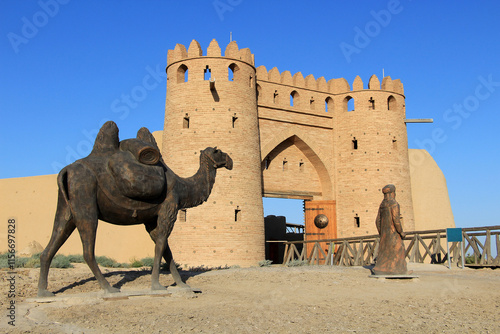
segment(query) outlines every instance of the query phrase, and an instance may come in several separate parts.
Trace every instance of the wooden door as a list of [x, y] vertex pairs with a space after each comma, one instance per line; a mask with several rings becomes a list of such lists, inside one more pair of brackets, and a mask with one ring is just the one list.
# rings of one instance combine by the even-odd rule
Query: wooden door
[[[333, 239], [337, 238], [336, 209], [336, 201], [305, 201], [305, 241], [316, 240]], [[317, 216], [323, 214], [328, 218], [328, 224], [322, 228], [316, 226], [314, 221]], [[328, 252], [328, 244], [325, 242], [319, 243], [325, 254]], [[313, 243], [307, 243], [307, 254], [310, 255], [313, 247]]]

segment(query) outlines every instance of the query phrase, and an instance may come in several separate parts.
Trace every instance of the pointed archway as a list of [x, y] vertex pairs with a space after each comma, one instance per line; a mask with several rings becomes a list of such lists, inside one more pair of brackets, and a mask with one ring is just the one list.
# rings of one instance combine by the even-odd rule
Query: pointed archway
[[[261, 150], [262, 156], [262, 180], [264, 197], [272, 197], [294, 199], [304, 199], [303, 203], [305, 232], [303, 236], [304, 240], [332, 239], [337, 237], [336, 206], [332, 181], [328, 170], [327, 155], [317, 149], [314, 145], [314, 141], [301, 133], [294, 132], [290, 129], [279, 133], [266, 143]], [[326, 217], [326, 225], [319, 226], [314, 222], [322, 216]], [[320, 242], [320, 247], [324, 252], [328, 252], [326, 244]], [[306, 252], [311, 252], [313, 243], [307, 245]], [[324, 257], [318, 256], [319, 261], [324, 261]]]
[[277, 135], [266, 143], [262, 149], [262, 168], [263, 195], [270, 197], [297, 198], [310, 200], [314, 199], [333, 200], [333, 186], [327, 166], [322, 157], [322, 154], [311, 145], [312, 141], [301, 134], [293, 133], [286, 131]]

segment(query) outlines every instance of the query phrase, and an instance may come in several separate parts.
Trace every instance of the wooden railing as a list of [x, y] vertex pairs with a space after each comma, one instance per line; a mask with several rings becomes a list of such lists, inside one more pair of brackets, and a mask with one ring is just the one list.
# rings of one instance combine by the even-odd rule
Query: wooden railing
[[304, 229], [305, 229], [304, 225], [288, 223], [286, 223], [286, 233], [290, 233], [299, 234], [304, 233]]
[[[290, 264], [294, 261], [300, 261], [312, 264], [349, 266], [361, 266], [373, 264], [377, 256], [380, 239], [378, 235], [322, 240], [300, 241], [285, 242], [284, 264]], [[469, 260], [474, 259], [468, 266], [489, 266], [493, 267], [500, 266], [500, 258], [499, 254], [500, 244], [500, 226], [485, 226], [487, 227], [467, 228], [462, 229], [464, 244], [464, 254], [472, 252]], [[433, 263], [442, 263], [447, 260], [446, 241], [446, 229], [408, 232], [405, 239], [406, 255], [410, 262], [422, 263], [426, 262]], [[461, 263], [461, 251], [458, 242], [451, 242], [450, 249], [451, 263]], [[496, 256], [493, 256], [492, 247], [493, 243], [496, 247]], [[480, 241], [484, 236], [484, 244]]]

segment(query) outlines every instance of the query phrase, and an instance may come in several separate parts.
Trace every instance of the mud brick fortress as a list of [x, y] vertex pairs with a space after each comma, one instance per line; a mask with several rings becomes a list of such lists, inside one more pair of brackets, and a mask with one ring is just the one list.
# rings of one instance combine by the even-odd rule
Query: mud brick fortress
[[[180, 44], [168, 51], [166, 112], [163, 136], [163, 155], [168, 165], [187, 175], [196, 172], [199, 149], [209, 145], [216, 145], [230, 154], [234, 162], [234, 170], [220, 172], [211, 196], [205, 205], [183, 212], [174, 230], [171, 241], [177, 258], [180, 262], [213, 263], [222, 258], [229, 264], [257, 262], [263, 258], [264, 241], [262, 196], [305, 200], [306, 239], [348, 237], [378, 233], [374, 223], [382, 197], [381, 188], [388, 183], [395, 183], [405, 229], [409, 231], [416, 228], [407, 139], [404, 90], [401, 81], [386, 77], [381, 81], [374, 75], [369, 80], [367, 88], [360, 77], [356, 77], [351, 87], [346, 79], [314, 78], [312, 74], [305, 77], [299, 72], [292, 75], [288, 70], [280, 73], [276, 67], [268, 71], [264, 66], [255, 67], [254, 58], [249, 49], [239, 49], [235, 41], [228, 44], [223, 54], [216, 40], [211, 41], [205, 54], [197, 41], [193, 40], [188, 48]], [[329, 218], [329, 226], [320, 230], [312, 222], [320, 212]]]
[[[388, 183], [395, 184], [405, 230], [410, 231], [454, 226], [445, 180], [439, 168], [426, 151], [408, 149], [404, 90], [401, 81], [385, 77], [380, 81], [374, 74], [365, 85], [358, 75], [351, 84], [345, 79], [328, 79], [284, 71], [280, 73], [276, 67], [269, 70], [263, 66], [255, 67], [254, 56], [248, 48], [240, 49], [235, 41], [230, 42], [223, 52], [214, 39], [204, 53], [198, 41], [193, 40], [188, 48], [180, 44], [167, 52], [167, 91], [163, 132], [154, 133], [167, 165], [182, 177], [193, 175], [199, 167], [199, 151], [208, 146], [217, 146], [233, 158], [234, 170], [220, 169], [211, 195], [204, 205], [180, 212], [170, 240], [175, 260], [179, 263], [193, 265], [255, 265], [264, 258], [264, 221], [262, 197], [304, 199], [306, 239], [340, 238], [376, 234], [375, 220], [382, 195], [381, 188]], [[142, 226], [126, 230], [101, 223], [99, 229], [106, 227], [98, 236], [96, 253], [126, 260], [133, 256], [139, 258], [153, 255], [153, 246]], [[45, 247], [50, 235], [57, 195], [55, 176], [46, 176], [54, 179], [50, 194], [40, 185], [37, 195], [49, 197], [54, 201], [38, 211], [52, 211], [41, 216], [48, 221], [44, 230], [31, 237], [26, 237], [26, 243], [35, 239]], [[33, 203], [31, 188], [37, 183], [33, 177], [1, 180], [4, 187], [27, 189], [20, 201]], [[330, 222], [323, 230], [316, 227], [313, 221], [318, 214], [325, 214]], [[109, 238], [128, 244], [123, 247], [102, 239]], [[72, 251], [68, 249], [64, 252], [81, 252], [78, 239]], [[144, 243], [134, 241], [137, 234], [144, 234]]]

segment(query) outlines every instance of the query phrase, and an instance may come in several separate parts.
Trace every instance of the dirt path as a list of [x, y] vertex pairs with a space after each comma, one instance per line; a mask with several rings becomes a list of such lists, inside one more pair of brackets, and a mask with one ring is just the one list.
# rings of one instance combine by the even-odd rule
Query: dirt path
[[[16, 327], [8, 326], [6, 316], [1, 317], [0, 330], [10, 333], [171, 333], [324, 333], [328, 332], [343, 333], [361, 332], [392, 333], [418, 332], [423, 333], [500, 333], [500, 270], [449, 269], [440, 265], [427, 265], [409, 264], [419, 278], [411, 280], [388, 280], [369, 278], [370, 270], [360, 267], [334, 267], [312, 266], [290, 268], [277, 266], [261, 268], [232, 269], [197, 273], [183, 273], [189, 284], [202, 290], [199, 294], [175, 294], [167, 296], [133, 296], [126, 299], [103, 300], [97, 283], [86, 266], [81, 265], [73, 269], [50, 269], [49, 290], [57, 292], [58, 301], [50, 303], [29, 302], [25, 299], [36, 296], [37, 269], [19, 269], [16, 284]], [[120, 286], [123, 291], [149, 290], [150, 270], [118, 269], [106, 269], [110, 283]], [[3, 271], [0, 278], [1, 306], [5, 311], [9, 301], [6, 297], [9, 288], [7, 272]], [[162, 283], [168, 285], [173, 283], [168, 274], [162, 274]]]

